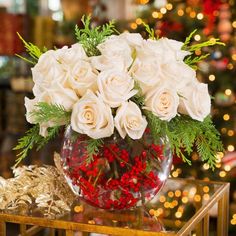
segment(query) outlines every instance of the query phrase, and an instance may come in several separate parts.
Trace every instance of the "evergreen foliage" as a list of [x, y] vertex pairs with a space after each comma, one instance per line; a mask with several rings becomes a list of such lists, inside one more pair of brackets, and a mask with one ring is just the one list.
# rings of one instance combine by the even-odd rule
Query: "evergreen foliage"
[[157, 117], [150, 111], [146, 111], [145, 114], [147, 118], [150, 130], [151, 130], [153, 137], [158, 139], [158, 137], [166, 135], [167, 140], [170, 144], [172, 151], [178, 156], [182, 158], [184, 162], [191, 164], [191, 161], [187, 157], [194, 151], [195, 146], [198, 152], [201, 159], [209, 164], [210, 168], [214, 169], [216, 163], [215, 161], [217, 152], [223, 151], [223, 146], [220, 140], [220, 135], [214, 126], [211, 120], [210, 116], [206, 117], [203, 122], [191, 119], [191, 118], [185, 115], [178, 116], [174, 118], [169, 122], [161, 120]]
[[88, 157], [87, 156], [86, 163], [88, 164], [92, 162], [93, 160], [93, 156], [98, 154], [99, 150], [99, 149], [104, 143], [102, 139], [88, 139], [86, 145]]
[[143, 25], [145, 29], [148, 34], [148, 37], [153, 40], [155, 40], [159, 38], [155, 36], [155, 32], [153, 28], [150, 28], [150, 26], [144, 22], [142, 22]]
[[26, 49], [26, 52], [31, 56], [32, 60], [30, 60], [17, 54], [15, 55], [22, 59], [32, 64], [36, 64], [39, 58], [42, 54], [44, 52], [48, 50], [45, 48], [44, 48], [42, 53], [41, 50], [35, 45], [31, 43], [26, 42], [18, 32], [17, 33], [17, 34], [20, 39], [23, 43]]
[[60, 128], [60, 126], [56, 126], [49, 128], [48, 129], [48, 134], [46, 138], [43, 137], [39, 134], [40, 128], [38, 124], [36, 124], [30, 129], [26, 132], [25, 136], [24, 136], [18, 140], [18, 144], [17, 145], [13, 150], [21, 150], [17, 155], [17, 159], [15, 165], [16, 166], [27, 156], [29, 151], [33, 149], [33, 147], [37, 146], [37, 151], [41, 149], [46, 143], [57, 136], [59, 132]]
[[93, 28], [91, 26], [91, 16], [83, 16], [81, 20], [85, 28], [81, 29], [80, 30], [76, 24], [75, 30], [75, 34], [79, 43], [83, 45], [83, 47], [86, 52], [88, 56], [95, 56], [100, 54], [100, 52], [97, 47], [100, 43], [101, 43], [109, 36], [116, 32], [115, 26], [115, 22], [114, 21], [110, 21], [110, 22], [102, 26], [98, 26]]
[[40, 102], [35, 105], [35, 110], [33, 110], [30, 114], [33, 118], [35, 123], [39, 123], [48, 122], [50, 121], [57, 125], [65, 124], [69, 124], [70, 122], [71, 112], [66, 111], [64, 107], [60, 105], [56, 104], [49, 104], [45, 102]]

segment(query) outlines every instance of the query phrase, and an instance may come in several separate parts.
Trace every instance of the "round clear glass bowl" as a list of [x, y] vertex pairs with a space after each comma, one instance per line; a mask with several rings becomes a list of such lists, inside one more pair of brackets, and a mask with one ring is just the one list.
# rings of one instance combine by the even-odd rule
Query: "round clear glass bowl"
[[118, 210], [133, 208], [144, 205], [153, 198], [158, 193], [168, 177], [172, 163], [172, 155], [168, 142], [163, 138], [159, 138], [154, 140], [147, 128], [141, 140], [133, 140], [127, 137], [123, 139], [116, 133], [109, 138], [105, 138], [96, 155], [90, 156], [88, 150], [90, 150], [93, 143], [88, 136], [79, 134], [73, 131], [69, 125], [64, 135], [64, 139], [61, 151], [61, 158], [63, 170], [68, 183], [76, 195], [91, 205], [101, 208], [111, 210]]

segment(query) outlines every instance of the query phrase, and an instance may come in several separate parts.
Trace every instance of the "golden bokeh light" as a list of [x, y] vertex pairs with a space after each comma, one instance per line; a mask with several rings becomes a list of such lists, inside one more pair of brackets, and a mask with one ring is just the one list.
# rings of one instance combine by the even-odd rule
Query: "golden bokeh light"
[[142, 20], [141, 18], [137, 18], [136, 20], [136, 24], [139, 25], [141, 25], [143, 21]]
[[196, 202], [200, 202], [201, 200], [201, 196], [198, 194], [197, 193], [194, 197], [194, 201]]
[[173, 9], [173, 5], [170, 3], [169, 2], [166, 6], [167, 11], [168, 10], [172, 10]]
[[178, 211], [175, 213], [175, 217], [177, 218], [181, 218], [182, 217], [182, 213]]
[[227, 135], [230, 136], [234, 136], [235, 133], [234, 130], [228, 130]]
[[180, 190], [176, 190], [175, 192], [175, 196], [178, 197], [182, 196], [181, 195], [181, 191]]
[[167, 9], [163, 7], [163, 8], [160, 9], [160, 11], [162, 14], [166, 14], [167, 13]]
[[204, 17], [203, 13], [198, 13], [197, 15], [197, 19], [200, 20], [202, 20]]
[[155, 10], [152, 14], [153, 19], [154, 18], [158, 18], [159, 17], [159, 13], [156, 11]]
[[224, 114], [223, 117], [224, 120], [227, 121], [230, 119], [230, 115], [228, 114]]
[[179, 16], [183, 16], [184, 15], [184, 11], [181, 9], [180, 8], [177, 12], [177, 13]]
[[233, 150], [234, 152], [234, 148], [235, 149], [233, 145], [228, 145], [227, 150], [232, 152]]
[[224, 171], [220, 171], [219, 175], [222, 179], [223, 178], [226, 176], [226, 172]]
[[168, 196], [171, 198], [175, 197], [174, 196], [174, 192], [170, 191], [169, 193], [168, 191]]
[[133, 23], [130, 24], [130, 28], [134, 30], [137, 29], [137, 24], [133, 22]]
[[209, 187], [208, 186], [204, 186], [203, 188], [203, 192], [208, 193], [209, 191]]
[[208, 77], [210, 81], [215, 81], [215, 75], [211, 74], [212, 75], [208, 75], [210, 76]]
[[225, 94], [229, 96], [230, 95], [232, 94], [232, 90], [230, 89], [226, 89], [225, 92]]

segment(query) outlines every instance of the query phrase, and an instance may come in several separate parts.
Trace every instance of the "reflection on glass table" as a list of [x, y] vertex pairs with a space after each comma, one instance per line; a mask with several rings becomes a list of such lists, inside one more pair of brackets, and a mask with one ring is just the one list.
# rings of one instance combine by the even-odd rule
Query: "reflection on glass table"
[[228, 231], [228, 210], [229, 184], [227, 183], [198, 181], [194, 180], [176, 179], [169, 179], [158, 195], [143, 208], [139, 208], [134, 210], [120, 211], [107, 211], [92, 207], [83, 202], [78, 201], [73, 204], [70, 214], [58, 217], [56, 215], [55, 219], [49, 219], [40, 214], [40, 212], [32, 207], [28, 213], [11, 212], [6, 213], [2, 212], [0, 215], [1, 228], [0, 235], [4, 236], [7, 230], [5, 226], [5, 222], [9, 222], [16, 223], [21, 225], [21, 230], [24, 230], [25, 234], [21, 233], [21, 235], [28, 235], [26, 225], [30, 225], [52, 228], [55, 234], [55, 229], [62, 229], [66, 230], [66, 235], [74, 235], [75, 231], [84, 232], [83, 235], [90, 235], [86, 232], [93, 232], [108, 235], [146, 235], [150, 236], [155, 235], [200, 235], [202, 236], [209, 235], [209, 217], [210, 211], [218, 215], [217, 220], [216, 236], [226, 236]]

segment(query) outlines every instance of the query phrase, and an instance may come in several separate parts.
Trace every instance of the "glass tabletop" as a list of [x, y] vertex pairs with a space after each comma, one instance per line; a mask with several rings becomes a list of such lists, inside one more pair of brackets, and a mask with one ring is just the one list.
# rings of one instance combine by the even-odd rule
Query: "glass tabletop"
[[[212, 199], [214, 193], [220, 188], [221, 184], [219, 183], [207, 182], [190, 180], [176, 179], [168, 179], [165, 185], [156, 197], [144, 207], [133, 210], [110, 212], [92, 207], [83, 202], [75, 202], [70, 215], [65, 216], [60, 219], [82, 223], [86, 223], [107, 226], [112, 226], [126, 228], [138, 229], [159, 232], [163, 231], [176, 232], [193, 217], [196, 213], [198, 211]], [[214, 215], [214, 207], [212, 210]]]
[[[124, 211], [107, 211], [93, 207], [79, 200], [73, 203], [70, 213], [60, 216], [54, 217], [58, 221], [63, 221], [69, 223], [77, 223], [94, 225], [99, 226], [126, 228], [137, 230], [142, 230], [152, 232], [162, 232], [175, 233], [179, 231], [184, 225], [188, 223], [195, 214], [203, 209], [214, 197], [223, 184], [224, 183], [179, 179], [168, 179], [162, 189], [153, 200], [143, 207], [137, 209]], [[46, 218], [40, 213], [40, 209], [35, 209], [33, 205], [29, 211], [14, 212], [8, 213], [13, 215]], [[217, 214], [217, 209], [211, 208], [212, 214]]]

